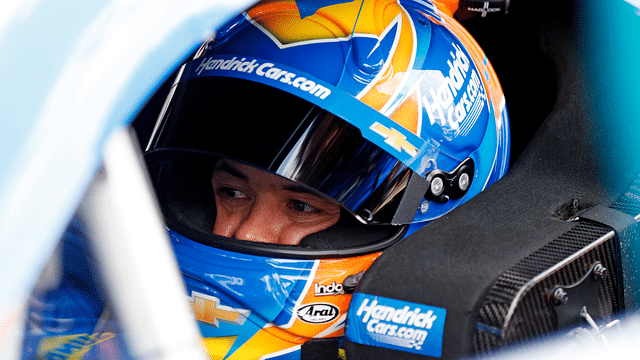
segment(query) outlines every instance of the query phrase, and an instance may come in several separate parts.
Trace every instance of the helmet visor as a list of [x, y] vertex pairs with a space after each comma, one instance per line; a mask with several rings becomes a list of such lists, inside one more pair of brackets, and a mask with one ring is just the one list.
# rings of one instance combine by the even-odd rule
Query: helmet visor
[[365, 223], [392, 224], [409, 223], [412, 219], [400, 219], [395, 215], [412, 171], [383, 149], [363, 138], [359, 129], [329, 112], [305, 100], [278, 89], [248, 80], [223, 77], [200, 77], [179, 83], [150, 141], [149, 150], [169, 149], [194, 151], [232, 159], [264, 169], [305, 186], [333, 200]]

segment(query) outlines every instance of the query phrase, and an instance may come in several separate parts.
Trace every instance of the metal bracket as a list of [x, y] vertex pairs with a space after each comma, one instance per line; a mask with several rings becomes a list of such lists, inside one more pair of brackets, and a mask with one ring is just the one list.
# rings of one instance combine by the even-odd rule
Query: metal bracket
[[427, 174], [426, 179], [429, 186], [424, 196], [425, 199], [435, 201], [441, 203], [445, 203], [450, 199], [458, 199], [464, 196], [470, 187], [473, 179], [475, 168], [474, 162], [471, 158], [467, 158], [455, 169], [449, 173], [442, 170], [432, 170]]
[[579, 325], [585, 320], [581, 313], [584, 308], [588, 309], [589, 313], [596, 318], [602, 316], [598, 305], [599, 291], [602, 281], [608, 274], [607, 270], [599, 261], [594, 263], [582, 278], [575, 283], [567, 286], [557, 285], [550, 291], [548, 295], [549, 301], [553, 304], [557, 319], [557, 328], [564, 328]]
[[640, 238], [640, 227], [636, 219], [632, 216], [621, 211], [601, 205], [597, 205], [577, 215], [579, 220], [587, 220], [607, 226], [613, 229], [617, 237], [620, 248], [620, 258], [622, 274], [622, 283], [618, 284], [620, 289], [624, 291], [620, 299], [624, 299], [621, 305], [621, 309], [636, 309], [640, 307], [640, 268], [640, 260], [638, 256], [640, 249], [638, 242]]

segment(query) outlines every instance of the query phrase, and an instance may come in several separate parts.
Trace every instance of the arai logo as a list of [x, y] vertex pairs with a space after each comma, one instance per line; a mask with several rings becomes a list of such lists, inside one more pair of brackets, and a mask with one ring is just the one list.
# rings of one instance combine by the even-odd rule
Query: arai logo
[[297, 315], [299, 319], [307, 323], [318, 324], [327, 323], [339, 317], [340, 311], [338, 307], [332, 304], [326, 303], [313, 303], [302, 307], [297, 311]]

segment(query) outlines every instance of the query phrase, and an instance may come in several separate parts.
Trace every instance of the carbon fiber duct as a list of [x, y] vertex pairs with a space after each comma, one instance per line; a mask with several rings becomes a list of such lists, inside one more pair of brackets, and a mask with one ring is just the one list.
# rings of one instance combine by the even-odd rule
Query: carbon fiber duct
[[637, 177], [624, 194], [609, 207], [595, 206], [573, 218], [578, 224], [560, 237], [531, 254], [500, 276], [487, 295], [480, 311], [474, 337], [474, 352], [481, 353], [523, 340], [547, 334], [555, 330], [578, 325], [586, 320], [584, 310], [603, 323], [610, 323], [626, 309], [638, 309], [637, 268], [636, 262], [638, 231], [638, 219], [640, 215], [640, 177]]
[[[611, 208], [620, 208], [623, 212], [609, 208], [595, 207], [574, 219], [579, 223], [566, 233], [534, 252], [501, 275], [487, 295], [479, 312], [474, 338], [474, 353], [482, 353], [524, 340], [548, 334], [554, 331], [579, 326], [588, 322], [587, 316], [597, 319], [601, 326], [611, 323], [627, 305], [633, 309], [638, 308], [633, 285], [623, 286], [634, 282], [625, 271], [628, 267], [623, 265], [626, 251], [624, 246], [638, 239], [636, 219], [631, 216], [640, 214], [637, 208], [640, 203], [636, 200], [640, 194], [640, 178], [638, 178], [623, 197], [630, 202], [617, 201]], [[617, 229], [601, 222], [600, 217], [607, 217], [616, 221], [627, 218], [627, 225]], [[628, 237], [619, 236], [627, 231]]]

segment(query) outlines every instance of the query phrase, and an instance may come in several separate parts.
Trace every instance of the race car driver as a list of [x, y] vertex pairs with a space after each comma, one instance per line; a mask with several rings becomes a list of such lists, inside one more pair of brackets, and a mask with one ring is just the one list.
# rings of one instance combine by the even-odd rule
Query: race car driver
[[[220, 29], [180, 69], [146, 148], [145, 157], [166, 221], [168, 232], [187, 288], [186, 297], [199, 324], [204, 344], [212, 358], [243, 359], [273, 358], [294, 359], [325, 354], [338, 356], [351, 295], [360, 277], [383, 250], [463, 203], [503, 176], [507, 169], [509, 149], [508, 119], [504, 97], [494, 71], [476, 42], [452, 17], [452, 6], [422, 1], [369, 0], [355, 1], [314, 1], [271, 0], [258, 3]], [[117, 323], [104, 324], [105, 304], [93, 279], [83, 270], [93, 267], [81, 246], [81, 226], [71, 227], [65, 243], [67, 258], [65, 278], [58, 290], [33, 296], [35, 300], [27, 330], [26, 353], [35, 356], [73, 354], [100, 358], [117, 336]], [[87, 337], [89, 346], [69, 347], [80, 336]], [[59, 318], [69, 319], [62, 328]]]

